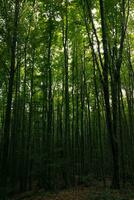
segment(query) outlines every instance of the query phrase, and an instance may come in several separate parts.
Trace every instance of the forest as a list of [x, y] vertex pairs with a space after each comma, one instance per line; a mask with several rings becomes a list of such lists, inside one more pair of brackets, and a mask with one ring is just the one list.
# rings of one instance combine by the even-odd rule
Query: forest
[[[48, 193], [53, 196], [51, 200], [126, 200], [134, 198], [134, 76], [134, 0], [0, 0], [0, 200], [18, 199], [37, 200], [50, 200]], [[63, 193], [63, 197], [53, 195]], [[70, 197], [66, 198], [69, 192]]]

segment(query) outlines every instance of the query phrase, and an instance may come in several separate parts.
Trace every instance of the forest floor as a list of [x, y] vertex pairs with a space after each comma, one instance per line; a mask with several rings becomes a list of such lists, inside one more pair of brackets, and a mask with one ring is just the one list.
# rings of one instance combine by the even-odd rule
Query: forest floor
[[93, 185], [88, 187], [82, 186], [78, 186], [74, 188], [70, 189], [68, 189], [53, 193], [48, 192], [46, 193], [45, 191], [41, 190], [37, 192], [30, 192], [22, 194], [13, 198], [12, 200], [134, 200], [134, 188], [130, 187], [129, 187], [126, 189], [117, 190], [113, 190], [108, 187], [109, 188], [104, 188], [101, 183], [96, 185]]

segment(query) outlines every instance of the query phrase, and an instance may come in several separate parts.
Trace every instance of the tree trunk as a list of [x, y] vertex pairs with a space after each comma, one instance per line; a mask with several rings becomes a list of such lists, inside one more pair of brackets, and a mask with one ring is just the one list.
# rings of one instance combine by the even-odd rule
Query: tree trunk
[[15, 69], [16, 51], [17, 34], [19, 15], [19, 7], [20, 3], [19, 0], [16, 0], [15, 3], [14, 23], [14, 27], [12, 39], [11, 48], [11, 63], [10, 68], [9, 81], [7, 95], [6, 111], [5, 116], [4, 130], [3, 145], [2, 157], [1, 170], [1, 174], [0, 187], [6, 188], [7, 187], [8, 175], [8, 162], [9, 144], [10, 133], [11, 117], [12, 104], [13, 92], [14, 81]]

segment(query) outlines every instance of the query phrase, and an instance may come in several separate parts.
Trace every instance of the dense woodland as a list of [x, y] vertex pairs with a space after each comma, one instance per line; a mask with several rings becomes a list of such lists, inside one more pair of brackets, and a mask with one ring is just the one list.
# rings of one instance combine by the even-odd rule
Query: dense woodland
[[24, 192], [36, 188], [44, 188], [45, 191], [52, 190], [59, 190], [63, 188], [72, 187], [78, 184], [89, 183], [95, 179], [99, 179], [105, 187], [109, 181], [112, 188], [118, 189], [125, 186], [126, 183], [134, 184], [134, 68], [134, 0], [1, 0], [0, 3], [0, 188], [1, 194]]

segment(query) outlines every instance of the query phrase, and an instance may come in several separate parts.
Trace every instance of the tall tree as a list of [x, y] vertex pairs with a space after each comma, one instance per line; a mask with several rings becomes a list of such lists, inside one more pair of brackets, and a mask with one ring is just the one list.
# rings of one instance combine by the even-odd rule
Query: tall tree
[[6, 188], [7, 184], [7, 180], [8, 164], [9, 143], [10, 134], [11, 114], [12, 103], [13, 93], [14, 80], [15, 70], [16, 52], [17, 37], [18, 27], [19, 15], [20, 5], [20, 1], [17, 0], [13, 3], [15, 3], [14, 7], [15, 7], [14, 13], [14, 17], [13, 28], [11, 39], [11, 56], [9, 72], [9, 80], [7, 94], [7, 100], [5, 116], [4, 128], [3, 145], [2, 154], [1, 171], [1, 177], [0, 186]]

